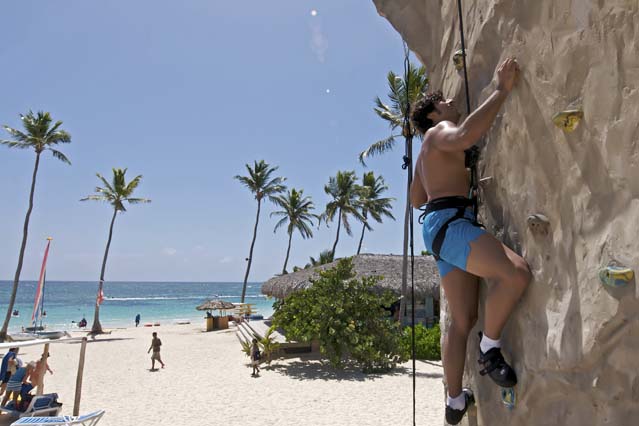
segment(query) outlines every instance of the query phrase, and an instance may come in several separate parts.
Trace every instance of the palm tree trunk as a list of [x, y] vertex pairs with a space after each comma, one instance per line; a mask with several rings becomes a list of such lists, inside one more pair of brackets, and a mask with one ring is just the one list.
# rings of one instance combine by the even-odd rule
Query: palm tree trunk
[[364, 219], [365, 219], [359, 243], [357, 253], [359, 256], [361, 249], [362, 245], [365, 231], [366, 227], [367, 212], [365, 211], [363, 215]]
[[287, 263], [289, 259], [290, 250], [291, 246], [292, 236], [292, 232], [289, 233], [289, 238], [287, 251], [285, 260], [282, 272], [282, 274], [284, 274], [286, 273], [286, 269]]
[[6, 340], [9, 324], [12, 314], [15, 302], [21, 271], [22, 269], [27, 240], [30, 216], [33, 209], [33, 203], [36, 180], [39, 163], [40, 153], [36, 151], [36, 159], [33, 174], [29, 200], [29, 206], [26, 215], [23, 230], [23, 237], [19, 254], [18, 264], [15, 275], [9, 304], [7, 309], [7, 313], [1, 330], [0, 331], [0, 342], [4, 342]]
[[258, 205], [255, 224], [254, 226], [254, 230], [252, 242], [250, 248], [249, 256], [248, 261], [246, 272], [244, 278], [241, 299], [241, 303], [244, 303], [247, 283], [248, 278], [252, 261], [253, 252], [259, 220], [260, 211], [261, 207], [261, 199], [258, 199]]
[[338, 214], [338, 225], [337, 229], [335, 242], [334, 242], [332, 250], [332, 255], [334, 261], [335, 259], [335, 252], [336, 248], [339, 238], [340, 229], [341, 225], [341, 213], [342, 211], [340, 207]]
[[[114, 208], [114, 213], [110, 225], [108, 238], [103, 259], [99, 283], [97, 296], [98, 298], [102, 291], [103, 287], [105, 272], [106, 264], [108, 256], [110, 246], [112, 238], [114, 223], [117, 213], [117, 209]], [[103, 332], [99, 318], [99, 314], [100, 306], [97, 302], [97, 297], [96, 299], [96, 303], [94, 315], [93, 326], [92, 324], [91, 334], [99, 334]]]

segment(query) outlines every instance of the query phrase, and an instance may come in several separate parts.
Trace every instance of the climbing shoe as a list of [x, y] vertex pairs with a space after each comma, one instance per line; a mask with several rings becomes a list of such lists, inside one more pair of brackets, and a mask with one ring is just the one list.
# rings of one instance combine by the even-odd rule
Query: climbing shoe
[[470, 406], [475, 403], [473, 391], [467, 388], [463, 388], [462, 391], [465, 397], [465, 407], [460, 410], [454, 409], [447, 405], [446, 404], [445, 414], [447, 423], [451, 425], [456, 425], [461, 422], [464, 415]]
[[[493, 348], [484, 353], [480, 350], [480, 357], [478, 361], [482, 368], [479, 373], [483, 376], [488, 374], [496, 384], [502, 387], [514, 387], [517, 383], [517, 379], [515, 371], [507, 364], [501, 353], [500, 348]], [[479, 335], [481, 342], [482, 334], [480, 331]]]

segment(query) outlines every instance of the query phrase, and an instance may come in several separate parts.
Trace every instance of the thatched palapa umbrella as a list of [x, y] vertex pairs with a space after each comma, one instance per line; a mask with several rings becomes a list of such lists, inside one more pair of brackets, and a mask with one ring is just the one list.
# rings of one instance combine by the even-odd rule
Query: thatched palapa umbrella
[[236, 308], [236, 307], [233, 303], [221, 300], [210, 300], [196, 307], [197, 310], [202, 311], [207, 311], [209, 312], [215, 310], [223, 311], [232, 310]]
[[[402, 256], [398, 255], [370, 254], [361, 254], [352, 257], [354, 270], [357, 279], [372, 276], [380, 276], [381, 278], [376, 287], [381, 290], [389, 289], [399, 296], [401, 292], [402, 270]], [[261, 290], [263, 294], [281, 299], [295, 291], [307, 288], [313, 284], [309, 280], [319, 278], [319, 272], [337, 266], [337, 261], [327, 264], [273, 277], [263, 284]], [[439, 286], [440, 278], [435, 260], [430, 256], [415, 256], [415, 297], [420, 298], [430, 296], [435, 300], [439, 300]], [[409, 286], [411, 281], [410, 266], [409, 262], [408, 280]], [[410, 297], [410, 291], [406, 296]]]

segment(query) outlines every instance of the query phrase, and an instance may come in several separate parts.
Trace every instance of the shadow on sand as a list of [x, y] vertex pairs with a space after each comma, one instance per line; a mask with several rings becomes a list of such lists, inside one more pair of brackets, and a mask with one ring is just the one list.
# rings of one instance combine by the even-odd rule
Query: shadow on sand
[[[308, 357], [293, 361], [286, 364], [279, 363], [278, 360], [273, 361], [270, 365], [264, 364], [259, 367], [266, 372], [273, 372], [288, 376], [294, 379], [303, 380], [348, 381], [366, 381], [388, 376], [393, 376], [412, 375], [412, 369], [404, 367], [398, 367], [386, 373], [363, 373], [360, 368], [352, 364], [347, 364], [341, 369], [333, 367], [328, 363], [317, 358]], [[442, 372], [432, 373], [416, 372], [416, 377], [431, 378], [443, 378]], [[432, 364], [441, 367], [439, 364], [430, 363]]]

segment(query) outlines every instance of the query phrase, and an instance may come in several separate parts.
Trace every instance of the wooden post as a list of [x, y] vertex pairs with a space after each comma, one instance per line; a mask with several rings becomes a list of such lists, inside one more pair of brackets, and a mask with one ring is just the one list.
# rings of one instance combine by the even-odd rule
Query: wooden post
[[83, 337], [81, 345], [81, 349], [80, 353], [78, 371], [76, 380], [75, 401], [74, 399], [73, 415], [78, 417], [79, 413], [82, 384], [85, 355], [86, 350], [87, 338]]
[[38, 369], [36, 372], [36, 380], [37, 386], [36, 395], [42, 395], [44, 390], [44, 376], [46, 373], [46, 366], [48, 358], [49, 352], [49, 343], [46, 343], [44, 346], [43, 352], [40, 360], [38, 364], [37, 363]]

